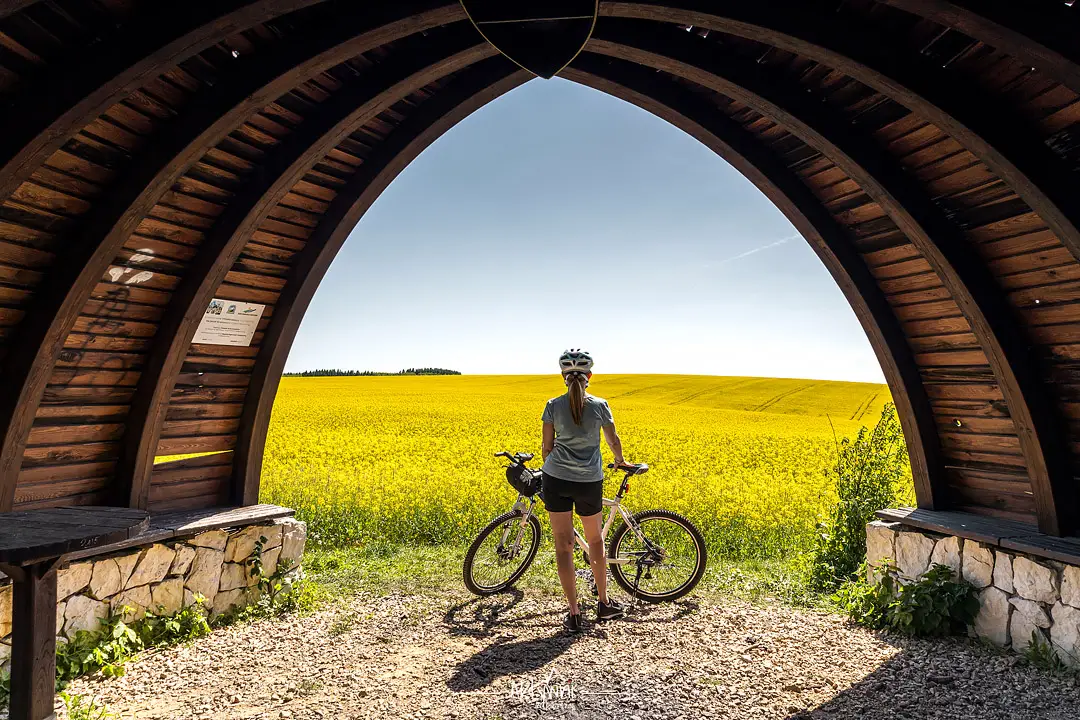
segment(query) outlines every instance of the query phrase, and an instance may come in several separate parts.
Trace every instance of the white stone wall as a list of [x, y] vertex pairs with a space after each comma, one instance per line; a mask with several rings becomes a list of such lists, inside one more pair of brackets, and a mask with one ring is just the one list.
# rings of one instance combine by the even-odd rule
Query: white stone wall
[[[96, 630], [102, 620], [121, 611], [126, 605], [125, 621], [135, 621], [149, 611], [159, 615], [170, 615], [194, 603], [197, 593], [206, 598], [204, 607], [213, 614], [219, 614], [258, 599], [258, 578], [249, 574], [247, 562], [255, 553], [255, 544], [261, 536], [267, 538], [262, 551], [263, 573], [270, 576], [279, 568], [298, 568], [306, 540], [306, 523], [289, 518], [228, 531], [215, 529], [189, 538], [159, 543], [73, 563], [58, 572], [57, 638], [61, 643], [81, 630]], [[12, 588], [10, 584], [0, 587], [0, 673], [10, 671], [11, 615]]]
[[994, 644], [1021, 652], [1028, 647], [1033, 634], [1052, 646], [1059, 658], [1072, 667], [1080, 667], [1080, 567], [991, 547], [972, 540], [920, 531], [900, 524], [875, 521], [867, 525], [867, 553], [868, 579], [873, 581], [877, 578], [882, 561], [887, 560], [896, 566], [902, 581], [915, 579], [936, 563], [948, 565], [978, 589], [981, 610], [969, 632]]

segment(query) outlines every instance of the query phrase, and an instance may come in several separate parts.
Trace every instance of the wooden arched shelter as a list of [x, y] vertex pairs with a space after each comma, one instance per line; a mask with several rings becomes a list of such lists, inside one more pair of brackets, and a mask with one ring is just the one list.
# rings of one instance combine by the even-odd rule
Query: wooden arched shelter
[[[457, 0], [191, 0], [181, 3], [109, 0], [0, 0], [0, 368], [0, 511], [82, 504], [113, 504], [156, 511], [249, 504], [257, 500], [263, 445], [279, 377], [301, 319], [331, 260], [371, 203], [410, 161], [463, 117], [534, 77], [489, 43]], [[778, 206], [814, 248], [849, 300], [874, 346], [900, 411], [922, 509], [959, 511], [1032, 525], [1049, 536], [1075, 534], [1080, 524], [1080, 47], [1080, 10], [1061, 0], [807, 0], [602, 2], [584, 45], [558, 75], [634, 103], [684, 129], [736, 167]], [[212, 298], [266, 305], [251, 346], [192, 344], [197, 327]], [[155, 456], [204, 451], [230, 452], [155, 466]]]

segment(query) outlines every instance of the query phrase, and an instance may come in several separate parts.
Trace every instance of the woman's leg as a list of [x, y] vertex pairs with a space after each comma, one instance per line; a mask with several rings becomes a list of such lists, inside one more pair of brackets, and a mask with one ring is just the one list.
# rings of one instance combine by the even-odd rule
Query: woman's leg
[[607, 559], [602, 534], [602, 512], [598, 512], [592, 515], [580, 518], [589, 547], [589, 557], [599, 601], [608, 604], [607, 585]]
[[558, 575], [572, 615], [579, 614], [576, 589], [576, 576], [573, 556], [575, 544], [575, 539], [573, 525], [573, 514], [570, 510], [565, 512], [548, 512], [555, 546]]

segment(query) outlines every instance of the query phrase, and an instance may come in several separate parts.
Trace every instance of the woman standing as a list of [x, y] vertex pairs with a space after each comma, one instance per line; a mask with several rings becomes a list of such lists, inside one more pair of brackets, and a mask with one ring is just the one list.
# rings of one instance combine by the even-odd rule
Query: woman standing
[[548, 401], [543, 413], [543, 468], [542, 485], [544, 502], [548, 511], [554, 539], [559, 578], [570, 609], [563, 625], [571, 632], [579, 632], [583, 626], [577, 596], [573, 555], [575, 544], [572, 510], [580, 517], [589, 547], [589, 556], [598, 594], [597, 619], [602, 622], [625, 615], [624, 606], [608, 597], [606, 555], [601, 533], [603, 469], [600, 447], [601, 431], [613, 454], [616, 467], [624, 463], [621, 441], [616, 431], [611, 411], [606, 401], [585, 392], [592, 374], [593, 361], [589, 353], [579, 350], [568, 350], [560, 356], [559, 362], [567, 393]]

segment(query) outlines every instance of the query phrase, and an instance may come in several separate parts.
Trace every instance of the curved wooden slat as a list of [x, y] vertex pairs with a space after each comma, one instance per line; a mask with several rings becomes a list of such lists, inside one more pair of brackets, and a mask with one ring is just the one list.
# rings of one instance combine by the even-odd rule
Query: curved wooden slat
[[35, 413], [62, 348], [90, 294], [137, 225], [208, 148], [214, 146], [248, 118], [291, 89], [331, 67], [370, 50], [451, 23], [462, 14], [456, 5], [423, 11], [422, 7], [432, 3], [422, 0], [418, 3], [399, 2], [384, 13], [366, 12], [342, 16], [321, 33], [311, 33], [267, 57], [240, 58], [234, 72], [199, 97], [191, 109], [163, 131], [121, 181], [84, 222], [38, 288], [23, 320], [17, 328], [4, 364], [5, 383], [0, 384], [0, 512], [11, 507], [18, 470]]
[[208, 232], [165, 311], [135, 391], [117, 469], [118, 482], [130, 479], [129, 506], [146, 507], [154, 458], [170, 398], [188, 350], [207, 306], [252, 234], [290, 189], [320, 160], [350, 134], [399, 101], [435, 81], [489, 58], [499, 64], [506, 61], [470, 27], [463, 23], [459, 31], [428, 43], [424, 37], [411, 48], [402, 50], [332, 96], [297, 131], [272, 152], [271, 157]]
[[0, 0], [0, 20], [33, 4], [38, 0]]
[[[760, 0], [719, 5], [708, 0], [657, 0], [653, 2], [602, 2], [600, 16], [640, 19], [697, 26], [760, 42], [802, 56], [844, 73], [896, 101], [942, 129], [972, 153], [1015, 191], [1046, 223], [1074, 257], [1080, 259], [1080, 204], [1074, 201], [1080, 193], [1080, 184], [1069, 166], [1040, 140], [1036, 131], [1001, 102], [995, 102], [967, 78], [913, 54], [889, 38], [866, 27], [853, 24], [841, 15], [820, 13], [799, 0]], [[702, 40], [691, 33], [684, 34], [687, 45]], [[597, 32], [605, 25], [601, 19]]]
[[1080, 93], [1080, 12], [1059, 0], [1027, 0], [1021, 3], [1010, 0], [878, 0], [884, 3], [958, 31], [1023, 61], [1045, 75]]
[[469, 114], [534, 77], [531, 73], [510, 66], [485, 63], [486, 67], [477, 66], [450, 83], [413, 113], [376, 148], [357, 173], [339, 193], [295, 260], [268, 327], [253, 369], [241, 417], [234, 464], [234, 503], [245, 504], [257, 502], [265, 441], [277, 388], [295, 335], [317, 288], [340, 248], [370, 206], [401, 171], [426, 148]]
[[612, 63], [588, 54], [579, 57], [561, 76], [630, 102], [667, 121], [703, 143], [739, 171], [774, 203], [810, 244], [841, 289], [862, 325], [885, 375], [898, 412], [907, 443], [918, 504], [923, 509], [943, 509], [947, 504], [944, 467], [936, 422], [911, 348], [896, 316], [873, 275], [844, 230], [796, 174], [787, 167], [780, 158], [743, 127], [720, 112], [701, 97], [673, 81], [657, 76], [654, 70], [625, 63]]
[[26, 89], [5, 108], [4, 132], [0, 139], [0, 199], [6, 198], [76, 132], [120, 99], [166, 69], [243, 30], [285, 14], [324, 1], [320, 0], [194, 0], [187, 2], [153, 3], [140, 9], [109, 37], [97, 38], [91, 47], [75, 48], [37, 77], [25, 79]]
[[1029, 353], [1030, 344], [991, 275], [967, 243], [961, 230], [952, 223], [902, 168], [844, 118], [778, 73], [712, 46], [684, 42], [685, 33], [654, 31], [645, 33], [598, 27], [586, 50], [659, 69], [743, 102], [781, 125], [834, 162], [884, 209], [933, 267], [971, 325], [999, 383], [1017, 431], [1034, 495], [1040, 530], [1055, 535], [1072, 530], [1076, 521], [1075, 495], [1066, 444], [1052, 403]]

